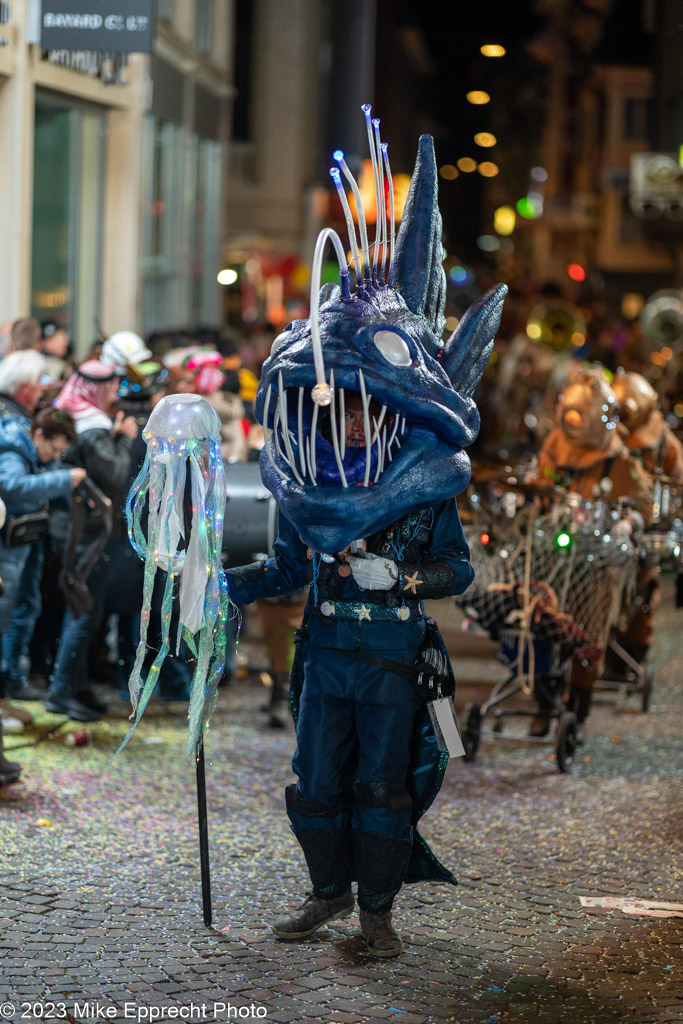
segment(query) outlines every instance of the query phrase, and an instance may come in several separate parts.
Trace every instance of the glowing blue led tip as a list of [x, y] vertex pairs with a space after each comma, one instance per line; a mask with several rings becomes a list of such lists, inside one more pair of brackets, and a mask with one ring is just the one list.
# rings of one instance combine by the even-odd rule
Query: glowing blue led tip
[[380, 145], [381, 150], [384, 154], [388, 152], [388, 143], [384, 142], [383, 141]]
[[375, 118], [371, 120], [374, 127], [379, 128], [380, 126], [380, 120], [379, 118]]
[[370, 114], [371, 110], [371, 105], [369, 104], [364, 104], [360, 107], [367, 117]]
[[341, 163], [344, 159], [344, 152], [339, 149], [334, 151], [333, 156], [334, 160]]
[[329, 169], [329, 173], [335, 182], [341, 181], [341, 174], [338, 168], [334, 167]]

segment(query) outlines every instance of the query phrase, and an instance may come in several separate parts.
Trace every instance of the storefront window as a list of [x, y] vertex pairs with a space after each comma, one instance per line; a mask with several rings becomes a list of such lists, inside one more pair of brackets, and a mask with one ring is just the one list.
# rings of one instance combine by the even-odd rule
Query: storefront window
[[195, 43], [197, 50], [201, 53], [207, 54], [211, 51], [212, 33], [213, 9], [213, 0], [196, 0], [195, 19]]
[[192, 300], [194, 321], [198, 324], [212, 325], [217, 322], [219, 293], [216, 282], [216, 275], [220, 257], [220, 231], [222, 146], [219, 142], [204, 139], [200, 141], [197, 156], [197, 185], [195, 207], [195, 225], [193, 261], [193, 293]]
[[152, 115], [146, 120], [143, 169], [142, 317], [144, 332], [172, 330], [200, 324], [216, 324], [219, 313], [219, 287], [216, 282], [220, 252], [222, 147], [219, 143], [186, 133], [179, 125]]
[[78, 355], [86, 354], [96, 337], [101, 295], [101, 219], [103, 184], [103, 116], [95, 110], [68, 105], [41, 96], [36, 99], [35, 125], [31, 303], [33, 315], [40, 320], [53, 319], [63, 325], [72, 336]]

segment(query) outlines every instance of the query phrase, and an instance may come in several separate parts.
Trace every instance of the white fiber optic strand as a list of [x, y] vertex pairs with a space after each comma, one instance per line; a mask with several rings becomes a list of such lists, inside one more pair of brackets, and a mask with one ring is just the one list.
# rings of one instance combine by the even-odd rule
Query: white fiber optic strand
[[334, 452], [343, 488], [348, 486], [340, 453], [339, 442], [337, 434], [336, 414], [335, 409], [334, 392], [334, 370], [331, 371], [330, 383], [332, 390], [332, 406], [330, 419]]
[[311, 450], [312, 446], [311, 442], [311, 438], [306, 438], [306, 449], [308, 458], [309, 468], [309, 472], [312, 482], [313, 486], [317, 486], [317, 482], [316, 475], [315, 471], [313, 467], [314, 465], [311, 454]]
[[395, 203], [393, 183], [388, 154], [388, 148], [387, 143], [381, 143], [382, 154], [389, 187], [390, 203], [390, 258], [388, 276], [388, 284], [391, 285], [393, 274], [395, 239]]
[[373, 259], [372, 270], [372, 276], [375, 281], [377, 278], [377, 269], [379, 253], [379, 248], [381, 244], [381, 220], [379, 210], [380, 197], [379, 192], [379, 178], [377, 156], [375, 149], [373, 130], [371, 120], [371, 104], [364, 104], [361, 108], [365, 116], [367, 133], [373, 173], [376, 205], [376, 226]]
[[311, 424], [310, 438], [309, 461], [312, 475], [315, 481], [317, 472], [316, 449], [316, 436], [319, 408], [318, 404], [314, 403]]
[[385, 272], [387, 252], [387, 235], [386, 204], [384, 186], [384, 170], [381, 149], [380, 124], [380, 120], [376, 118], [372, 122], [374, 130], [379, 176], [379, 183], [380, 207], [378, 211], [378, 217], [381, 212], [381, 249], [382, 253], [381, 270], [379, 277], [381, 283], [385, 283]]
[[370, 275], [370, 263], [369, 246], [366, 221], [359, 189], [354, 177], [346, 164], [342, 150], [336, 150], [332, 157], [336, 160], [350, 185], [356, 203], [361, 241], [361, 247], [364, 263], [364, 273], [369, 279]]
[[366, 461], [364, 483], [364, 487], [368, 486], [369, 482], [371, 455], [371, 450], [370, 435], [371, 437], [369, 408], [370, 400], [368, 396], [362, 371], [363, 370], [359, 370], [359, 379], [363, 406], [364, 428], [366, 444]]
[[341, 203], [347, 227], [349, 242], [351, 248], [356, 278], [356, 286], [362, 286], [362, 267], [355, 226], [349, 203], [341, 179], [341, 174], [338, 168], [330, 168], [329, 173], [333, 180]]
[[345, 455], [346, 443], [345, 414], [345, 397], [344, 388], [339, 389], [339, 410], [340, 432], [340, 438], [341, 456], [343, 460]]

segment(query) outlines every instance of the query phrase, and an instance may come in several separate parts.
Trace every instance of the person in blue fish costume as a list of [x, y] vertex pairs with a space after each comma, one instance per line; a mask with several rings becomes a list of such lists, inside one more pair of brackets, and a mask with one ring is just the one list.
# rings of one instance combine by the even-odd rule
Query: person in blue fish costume
[[[438, 628], [426, 618], [422, 601], [462, 593], [474, 579], [455, 497], [468, 484], [471, 464], [463, 448], [475, 439], [480, 422], [472, 394], [490, 354], [506, 288], [492, 288], [469, 309], [451, 338], [443, 343], [445, 286], [435, 157], [431, 137], [423, 136], [400, 231], [395, 239], [391, 171], [378, 123], [364, 106], [377, 195], [390, 198], [377, 204], [377, 234], [371, 247], [362, 213], [357, 237], [340, 177], [344, 174], [353, 192], [358, 189], [339, 150], [332, 173], [346, 216], [356, 284], [351, 292], [344, 248], [335, 232], [322, 231], [314, 256], [310, 319], [295, 321], [275, 339], [256, 394], [256, 414], [266, 433], [261, 465], [263, 479], [280, 504], [279, 532], [271, 559], [227, 571], [231, 600], [239, 604], [282, 595], [309, 584], [309, 600], [297, 644], [290, 693], [298, 740], [292, 766], [298, 782], [286, 788], [287, 814], [308, 865], [313, 891], [300, 907], [272, 922], [280, 939], [297, 940], [354, 911], [352, 881], [356, 881], [362, 934], [371, 954], [394, 957], [405, 948], [390, 919], [393, 902], [403, 883], [431, 879], [456, 883], [419, 833], [417, 823], [438, 793], [449, 753], [441, 751], [424, 698], [411, 680], [421, 664], [440, 665], [446, 695], [456, 684]], [[341, 286], [318, 287], [323, 248], [331, 238], [339, 261]]]

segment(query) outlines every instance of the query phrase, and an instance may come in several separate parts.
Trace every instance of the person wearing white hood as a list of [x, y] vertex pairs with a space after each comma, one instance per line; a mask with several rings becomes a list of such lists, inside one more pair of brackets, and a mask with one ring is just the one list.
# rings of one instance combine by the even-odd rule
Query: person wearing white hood
[[[112, 539], [124, 529], [120, 514], [130, 477], [132, 444], [139, 430], [135, 417], [118, 412], [113, 422], [109, 413], [118, 393], [119, 373], [114, 365], [108, 365], [100, 360], [89, 360], [80, 366], [69, 379], [55, 401], [57, 407], [68, 411], [73, 416], [77, 439], [64, 458], [64, 464], [84, 466], [93, 482], [111, 501], [115, 511]], [[93, 609], [75, 619], [70, 607], [65, 612], [57, 656], [45, 708], [55, 713], [66, 714], [78, 721], [96, 721], [106, 709], [92, 692], [87, 678], [88, 648], [90, 639], [99, 624], [105, 596], [109, 565], [109, 554], [106, 547], [87, 577]], [[70, 519], [68, 510], [55, 508], [51, 516], [52, 545], [65, 546]]]

